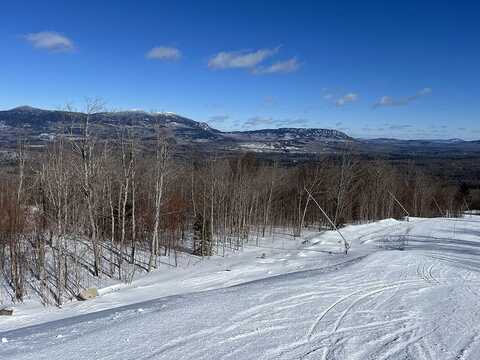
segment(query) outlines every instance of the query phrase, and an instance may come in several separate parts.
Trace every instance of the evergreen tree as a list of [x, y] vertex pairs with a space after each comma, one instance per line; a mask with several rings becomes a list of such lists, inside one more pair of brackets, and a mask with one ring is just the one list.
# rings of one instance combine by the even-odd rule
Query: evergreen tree
[[193, 246], [195, 255], [204, 256], [211, 256], [213, 252], [212, 239], [212, 234], [210, 221], [207, 218], [206, 220], [200, 212], [196, 217], [195, 221], [193, 225], [193, 238], [194, 242]]

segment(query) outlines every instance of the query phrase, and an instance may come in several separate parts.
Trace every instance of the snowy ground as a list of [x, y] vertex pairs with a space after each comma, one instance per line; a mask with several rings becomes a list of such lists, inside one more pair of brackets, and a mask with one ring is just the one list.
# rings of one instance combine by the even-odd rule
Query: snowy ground
[[317, 236], [307, 233], [308, 243], [286, 251], [275, 241], [269, 249], [248, 248], [238, 255], [211, 259], [185, 269], [161, 270], [135, 281], [131, 286], [115, 286], [102, 290], [99, 298], [89, 302], [74, 302], [61, 309], [39, 311], [28, 306], [19, 307], [14, 317], [0, 320], [0, 359], [311, 359], [478, 359], [480, 352], [480, 280], [480, 216], [468, 216], [461, 219], [414, 219], [408, 223], [388, 220], [372, 224], [346, 227], [344, 234], [352, 243], [351, 252], [346, 256], [339, 253], [338, 235], [331, 231]]

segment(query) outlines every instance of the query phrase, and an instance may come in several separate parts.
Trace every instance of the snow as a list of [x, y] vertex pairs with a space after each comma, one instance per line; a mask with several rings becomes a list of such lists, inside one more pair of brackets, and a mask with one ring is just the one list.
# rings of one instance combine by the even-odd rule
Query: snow
[[41, 311], [33, 305], [18, 306], [14, 316], [0, 320], [0, 359], [302, 359], [477, 359], [480, 352], [480, 310], [478, 306], [480, 277], [480, 217], [470, 215], [460, 219], [413, 219], [409, 222], [386, 220], [369, 224], [348, 226], [341, 231], [352, 244], [351, 250], [347, 256], [342, 254], [339, 234], [330, 231], [319, 234], [307, 231], [302, 239], [289, 240], [284, 237], [260, 240], [261, 247], [249, 246], [242, 252], [224, 257], [214, 257], [180, 269], [164, 267], [128, 285], [114, 285], [100, 290], [101, 296], [91, 301], [70, 303], [59, 309], [48, 308]]
[[264, 143], [266, 144], [260, 143], [245, 143], [240, 145], [241, 147], [249, 149], [253, 151], [257, 151], [272, 150], [276, 149], [275, 146], [269, 143]]
[[264, 152], [279, 151], [283, 151], [287, 150], [291, 152], [304, 152], [303, 150], [295, 146], [287, 146], [283, 144], [277, 143], [279, 142], [271, 143], [261, 143], [257, 142], [259, 143], [246, 143], [240, 144], [240, 147], [248, 150], [254, 152]]

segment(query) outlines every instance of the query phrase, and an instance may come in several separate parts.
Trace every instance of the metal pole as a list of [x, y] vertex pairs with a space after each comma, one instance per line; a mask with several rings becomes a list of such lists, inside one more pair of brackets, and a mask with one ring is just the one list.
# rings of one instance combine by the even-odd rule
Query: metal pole
[[338, 229], [337, 227], [323, 209], [312, 195], [305, 186], [304, 188], [305, 190], [309, 196], [315, 203], [321, 211], [322, 213], [330, 223], [338, 234], [340, 235], [343, 241], [345, 250], [345, 254], [347, 254], [349, 247], [350, 249], [350, 245], [348, 242], [342, 234]]
[[390, 195], [401, 208], [405, 213], [407, 216], [407, 221], [408, 221], [410, 216], [409, 213], [403, 206], [395, 196], [388, 190], [387, 190]]
[[465, 197], [464, 198], [464, 203], [468, 212], [470, 213], [470, 218], [473, 214], [471, 212]]
[[447, 213], [445, 211], [445, 214], [444, 214], [435, 198], [433, 196], [433, 200], [441, 215], [445, 217], [447, 217]]

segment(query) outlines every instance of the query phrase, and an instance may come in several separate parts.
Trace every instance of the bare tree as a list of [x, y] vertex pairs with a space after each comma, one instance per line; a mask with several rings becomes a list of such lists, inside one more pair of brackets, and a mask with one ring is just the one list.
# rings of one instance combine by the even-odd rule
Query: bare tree
[[167, 167], [169, 156], [167, 140], [158, 123], [155, 130], [156, 134], [155, 152], [154, 165], [154, 221], [149, 262], [148, 267], [149, 273], [156, 265], [156, 259], [158, 254], [159, 242], [160, 215], [163, 197]]
[[96, 152], [96, 137], [91, 133], [90, 129], [92, 118], [95, 114], [101, 112], [104, 108], [104, 101], [97, 99], [86, 99], [85, 115], [82, 127], [82, 139], [73, 142], [74, 149], [79, 156], [79, 168], [81, 172], [83, 194], [87, 205], [88, 218], [90, 229], [90, 236], [94, 257], [94, 272], [95, 276], [99, 276], [100, 272], [101, 253], [101, 248], [99, 244], [98, 234], [97, 213], [97, 182], [101, 166], [99, 159]]

